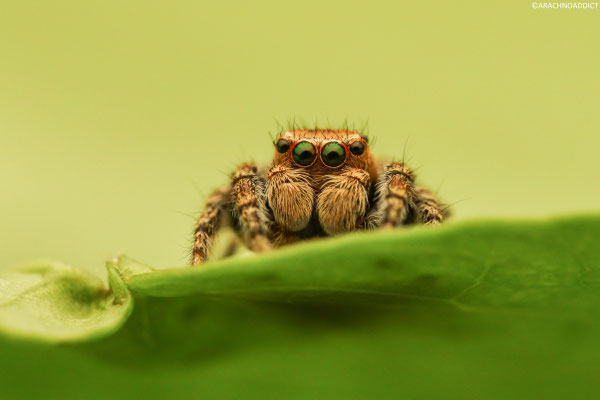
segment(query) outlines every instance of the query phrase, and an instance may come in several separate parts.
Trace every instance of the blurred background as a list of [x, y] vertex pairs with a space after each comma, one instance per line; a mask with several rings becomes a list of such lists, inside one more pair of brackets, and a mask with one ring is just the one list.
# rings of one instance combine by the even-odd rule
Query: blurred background
[[34, 1], [2, 2], [0, 13], [0, 268], [40, 258], [58, 259], [103, 275], [103, 261], [121, 251], [155, 266], [185, 265], [193, 223], [209, 191], [227, 181], [229, 172], [241, 161], [270, 162], [273, 150], [268, 133], [277, 131], [277, 123], [297, 118], [311, 123], [369, 122], [369, 132], [376, 137], [375, 154], [401, 157], [404, 149], [421, 182], [437, 190], [453, 207], [455, 220], [486, 217], [530, 217], [598, 210], [598, 149], [600, 145], [600, 10], [534, 10], [528, 0], [492, 2], [378, 1], [352, 4], [346, 1], [263, 2], [115, 1]]

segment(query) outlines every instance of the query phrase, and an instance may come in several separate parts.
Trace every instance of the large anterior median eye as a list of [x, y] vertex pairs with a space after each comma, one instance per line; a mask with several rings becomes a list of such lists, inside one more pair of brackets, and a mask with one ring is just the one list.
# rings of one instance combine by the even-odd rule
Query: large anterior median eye
[[330, 142], [325, 145], [322, 150], [321, 156], [323, 163], [330, 167], [336, 167], [340, 165], [345, 161], [346, 157], [346, 151], [344, 147], [340, 144], [336, 142]]
[[314, 161], [316, 156], [316, 152], [315, 148], [311, 143], [307, 142], [299, 142], [294, 148], [292, 153], [294, 161], [301, 166], [307, 166], [311, 165]]

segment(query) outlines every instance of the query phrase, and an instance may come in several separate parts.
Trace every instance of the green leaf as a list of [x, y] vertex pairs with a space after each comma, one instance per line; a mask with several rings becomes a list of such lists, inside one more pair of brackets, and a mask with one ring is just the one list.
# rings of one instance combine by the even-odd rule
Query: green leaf
[[[80, 272], [53, 262], [14, 271], [2, 280], [1, 330], [12, 335], [0, 340], [0, 355], [7, 361], [0, 364], [0, 398], [81, 398], [81, 393], [93, 393], [93, 398], [175, 398], [454, 398], [458, 399], [553, 398], [594, 398], [600, 396], [600, 248], [600, 216], [592, 215], [541, 221], [481, 221], [451, 224], [437, 229], [418, 228], [348, 235], [332, 239], [312, 241], [265, 254], [214, 261], [200, 267], [155, 269], [123, 256], [108, 265], [110, 290]], [[62, 347], [23, 339], [23, 335], [52, 342], [72, 343]], [[23, 384], [33, 379], [37, 385]]]
[[107, 265], [109, 289], [101, 282], [88, 274], [61, 263], [42, 261], [3, 272], [0, 276], [0, 332], [20, 338], [38, 339], [51, 342], [69, 342], [87, 340], [113, 333], [121, 327], [127, 319], [132, 309], [132, 298], [120, 276], [112, 265]]

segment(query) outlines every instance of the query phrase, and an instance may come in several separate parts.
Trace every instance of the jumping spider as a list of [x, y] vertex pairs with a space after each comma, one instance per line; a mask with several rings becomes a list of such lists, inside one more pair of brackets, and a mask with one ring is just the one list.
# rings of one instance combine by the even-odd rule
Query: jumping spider
[[275, 142], [275, 156], [271, 167], [265, 170], [250, 163], [241, 164], [233, 173], [230, 184], [219, 189], [211, 194], [195, 227], [192, 254], [192, 265], [198, 265], [206, 260], [214, 236], [220, 225], [229, 224], [251, 250], [260, 252], [308, 238], [333, 235], [351, 231], [393, 227], [414, 223], [437, 225], [447, 217], [447, 212], [429, 190], [414, 184], [414, 176], [411, 170], [401, 162], [379, 163], [370, 151], [367, 138], [358, 132], [350, 130], [308, 129], [292, 129], [281, 134]]

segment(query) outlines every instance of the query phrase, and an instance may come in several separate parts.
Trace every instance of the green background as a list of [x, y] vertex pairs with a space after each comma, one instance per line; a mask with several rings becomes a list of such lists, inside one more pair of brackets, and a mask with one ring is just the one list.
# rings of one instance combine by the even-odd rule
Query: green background
[[208, 191], [226, 181], [229, 171], [245, 159], [268, 163], [273, 152], [267, 132], [278, 129], [274, 119], [284, 121], [293, 117], [338, 123], [347, 118], [360, 124], [369, 119], [370, 132], [377, 137], [376, 154], [400, 157], [406, 142], [409, 164], [416, 168], [422, 182], [438, 190], [445, 201], [453, 203], [456, 219], [486, 216], [538, 216], [598, 209], [598, 173], [600, 68], [600, 10], [532, 10], [530, 1], [464, 2], [329, 2], [325, 1], [277, 2], [104, 1], [2, 1], [0, 8], [0, 234], [0, 266], [5, 267], [41, 257], [54, 258], [104, 274], [102, 261], [122, 251], [157, 266], [185, 264], [193, 219], [183, 214], [197, 214]]

